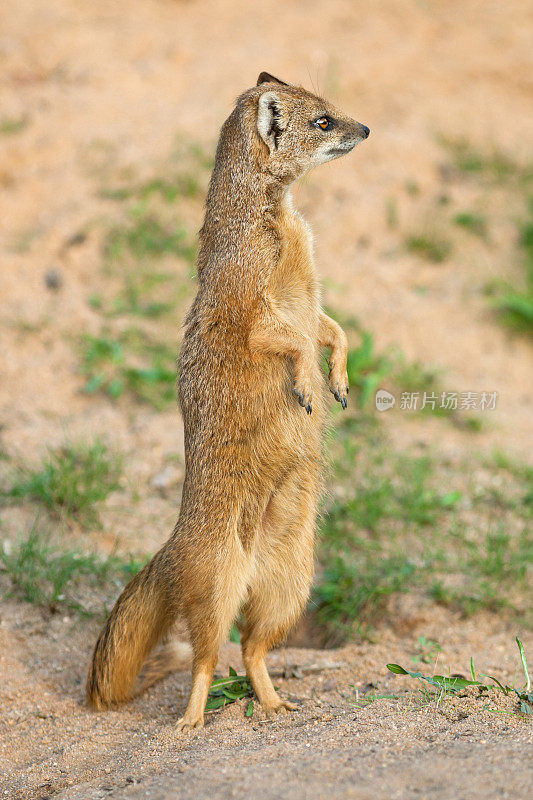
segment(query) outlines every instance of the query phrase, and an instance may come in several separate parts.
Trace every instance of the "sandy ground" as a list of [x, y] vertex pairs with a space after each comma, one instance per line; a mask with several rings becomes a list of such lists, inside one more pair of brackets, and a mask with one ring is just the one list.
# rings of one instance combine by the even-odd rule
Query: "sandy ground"
[[[190, 680], [189, 673], [178, 673], [118, 711], [94, 714], [83, 706], [83, 687], [93, 629], [68, 617], [46, 615], [33, 607], [6, 602], [2, 612], [0, 669], [7, 678], [0, 687], [1, 708], [0, 781], [5, 796], [15, 799], [59, 797], [70, 800], [99, 800], [103, 798], [218, 798], [250, 796], [254, 798], [375, 797], [414, 798], [525, 798], [532, 779], [531, 762], [532, 728], [526, 717], [516, 715], [517, 703], [494, 693], [480, 698], [476, 693], [425, 705], [412, 680], [390, 674], [385, 665], [390, 661], [429, 673], [446, 668], [467, 677], [470, 655], [479, 669], [506, 681], [521, 681], [518, 655], [504, 626], [489, 616], [466, 622], [433, 607], [402, 609], [403, 635], [382, 628], [378, 642], [355, 644], [330, 652], [288, 647], [269, 654], [269, 665], [281, 694], [299, 704], [298, 711], [267, 721], [258, 706], [251, 719], [244, 718], [246, 700], [207, 716], [206, 728], [188, 737], [175, 734], [175, 722], [185, 708]], [[417, 651], [416, 640], [421, 631], [428, 637], [440, 637], [443, 651], [437, 664], [415, 666], [411, 659]], [[230, 664], [243, 674], [238, 645], [227, 643], [222, 652], [217, 671], [225, 675]], [[356, 688], [361, 699], [375, 693], [397, 696], [356, 706]], [[524, 643], [531, 653], [533, 638], [523, 631]], [[295, 671], [301, 677], [283, 678], [283, 670]]]
[[[501, 147], [521, 164], [530, 158], [533, 124], [525, 109], [531, 94], [531, 3], [521, 0], [506, 3], [381, 1], [364, 7], [349, 0], [262, 3], [159, 0], [4, 0], [0, 12], [0, 118], [24, 121], [19, 133], [0, 136], [0, 285], [2, 450], [10, 457], [38, 461], [46, 446], [61, 444], [68, 437], [103, 435], [126, 455], [127, 489], [106, 509], [103, 528], [83, 535], [103, 549], [153, 551], [172, 527], [179, 498], [180, 470], [167, 494], [154, 491], [151, 480], [183, 451], [181, 422], [175, 408], [161, 413], [131, 403], [84, 396], [75, 342], [81, 333], [99, 331], [99, 314], [87, 303], [92, 294], [108, 290], [101, 268], [102, 230], [117, 210], [98, 193], [119, 175], [149, 176], [178, 142], [199, 142], [209, 153], [236, 94], [253, 83], [262, 69], [319, 91], [371, 128], [371, 138], [349, 158], [309, 175], [293, 193], [317, 234], [316, 254], [328, 304], [374, 330], [379, 348], [397, 344], [409, 358], [442, 367], [450, 390], [499, 392], [498, 406], [479, 435], [469, 434], [438, 421], [420, 423], [395, 410], [384, 417], [392, 439], [408, 449], [414, 441], [430, 441], [445, 453], [489, 452], [496, 446], [524, 458], [530, 454], [533, 381], [530, 343], [496, 324], [483, 289], [492, 278], [519, 279], [515, 223], [520, 208], [501, 187], [484, 187], [450, 174], [438, 136], [465, 137], [479, 148]], [[96, 629], [87, 624], [8, 601], [1, 610], [2, 726], [0, 780], [8, 798], [275, 797], [524, 798], [531, 773], [531, 726], [514, 716], [487, 711], [474, 697], [418, 709], [411, 699], [381, 700], [356, 710], [350, 685], [377, 684], [380, 692], [399, 692], [400, 680], [386, 674], [387, 661], [410, 662], [417, 634], [432, 635], [443, 644], [446, 667], [464, 672], [471, 657], [506, 681], [518, 676], [512, 630], [490, 616], [468, 622], [430, 607], [405, 627], [382, 630], [375, 644], [352, 645], [336, 653], [294, 649], [271, 654], [271, 666], [342, 661], [342, 668], [277, 682], [283, 691], [302, 700], [299, 712], [267, 724], [259, 713], [247, 721], [240, 705], [224, 710], [190, 740], [175, 735], [173, 724], [185, 706], [188, 675], [177, 675], [121, 711], [91, 715], [81, 704], [86, 665]], [[438, 202], [445, 193], [454, 210], [479, 207], [492, 218], [489, 242], [474, 242], [456, 231], [454, 251], [442, 265], [429, 264], [407, 252], [402, 242], [412, 231], [449, 229], [449, 221]], [[30, 511], [8, 509], [4, 519], [5, 534], [12, 535], [30, 519]], [[47, 291], [43, 278], [51, 268], [62, 274], [61, 290]], [[240, 664], [236, 647], [227, 645], [219, 668]], [[134, 485], [141, 499], [128, 515], [124, 513]], [[397, 225], [386, 222], [391, 199], [397, 209]], [[200, 226], [200, 207], [191, 211], [191, 225]], [[71, 244], [79, 230], [87, 234], [81, 243]], [[405, 190], [411, 181], [419, 188], [415, 196]]]

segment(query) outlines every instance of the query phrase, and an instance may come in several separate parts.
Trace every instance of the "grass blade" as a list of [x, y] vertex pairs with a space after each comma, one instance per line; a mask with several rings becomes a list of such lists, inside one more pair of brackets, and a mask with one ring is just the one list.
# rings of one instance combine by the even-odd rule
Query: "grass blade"
[[[229, 677], [225, 678], [217, 678], [212, 681], [208, 694], [208, 699], [206, 703], [205, 710], [209, 712], [230, 704], [238, 700], [254, 697], [254, 692], [248, 676], [239, 676], [234, 668], [229, 666]], [[253, 712], [253, 704], [249, 715], [250, 703], [248, 703], [246, 715], [251, 716]]]
[[522, 643], [520, 639], [516, 636], [516, 640], [518, 647], [526, 680], [526, 693], [530, 694], [531, 684], [530, 676], [528, 670], [526, 658], [524, 648]]
[[386, 665], [389, 670], [390, 671], [396, 674], [400, 674], [405, 675], [410, 674], [409, 672], [399, 665], [397, 664], [390, 663]]

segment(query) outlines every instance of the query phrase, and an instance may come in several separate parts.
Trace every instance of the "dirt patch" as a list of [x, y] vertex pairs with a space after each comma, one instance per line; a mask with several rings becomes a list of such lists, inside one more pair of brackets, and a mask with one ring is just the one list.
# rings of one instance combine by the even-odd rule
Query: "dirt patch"
[[[120, 201], [109, 191], [166, 177], [169, 165], [186, 164], [191, 143], [209, 155], [236, 93], [252, 84], [262, 69], [318, 90], [371, 128], [371, 137], [353, 156], [307, 176], [293, 193], [317, 235], [316, 256], [328, 306], [374, 332], [378, 349], [397, 345], [408, 359], [440, 367], [449, 390], [498, 393], [497, 408], [484, 414], [481, 432], [395, 409], [379, 417], [398, 449], [432, 444], [454, 465], [474, 451], [489, 455], [495, 447], [526, 460], [530, 456], [533, 391], [530, 341], [510, 334], [495, 318], [486, 291], [492, 280], [521, 281], [516, 222], [524, 212], [525, 186], [459, 173], [441, 139], [464, 139], [484, 154], [500, 147], [521, 172], [531, 156], [531, 122], [524, 110], [531, 92], [530, 4], [522, 0], [490, 5], [474, 0], [441, 4], [385, 1], [367, 8], [342, 0], [325, 3], [268, 0], [253, 8], [242, 0], [215, 5], [205, 0], [116, 0], [36, 0], [26, 4], [5, 0], [1, 9], [0, 63], [0, 232], [2, 359], [0, 388], [2, 481], [7, 484], [18, 460], [38, 464], [46, 447], [101, 436], [124, 455], [124, 482], [102, 509], [102, 528], [52, 518], [65, 543], [105, 552], [154, 552], [176, 521], [183, 467], [183, 433], [178, 412], [170, 404], [159, 410], [127, 393], [115, 400], [101, 391], [88, 395], [79, 342], [83, 336], [127, 336], [133, 326], [177, 351], [181, 325], [194, 285], [186, 255], [158, 255], [157, 270], [171, 275], [156, 301], [182, 290], [173, 312], [162, 318], [112, 317], [114, 302], [123, 289], [124, 273], [107, 270], [105, 247], [109, 231], [142, 217], [146, 197]], [[0, 780], [3, 796], [23, 800], [149, 797], [427, 797], [525, 797], [532, 770], [526, 757], [532, 726], [517, 716], [514, 701], [472, 696], [419, 706], [403, 680], [386, 671], [386, 662], [412, 663], [421, 634], [441, 643], [443, 665], [465, 674], [472, 655], [478, 667], [504, 681], [522, 680], [513, 637], [519, 632], [532, 659], [532, 637], [507, 618], [481, 613], [469, 620], [420, 599], [389, 609], [389, 626], [376, 629], [375, 641], [327, 651], [291, 647], [269, 656], [280, 690], [300, 702], [299, 712], [267, 723], [259, 710], [248, 720], [240, 703], [210, 717], [205, 729], [189, 739], [175, 735], [174, 723], [185, 707], [190, 676], [178, 674], [119, 711], [92, 715], [82, 705], [86, 667], [98, 624], [66, 611], [55, 615], [7, 598], [1, 610], [1, 709]], [[198, 191], [192, 188], [177, 212], [168, 206], [163, 222], [195, 231], [201, 224], [204, 165]], [[33, 525], [36, 506], [27, 502], [5, 508], [1, 537], [13, 541]], [[487, 221], [487, 238], [459, 229], [453, 219], [466, 210]], [[285, 679], [284, 666], [324, 663], [342, 661], [342, 667]], [[408, 242], [426, 237], [449, 254], [441, 261], [422, 258]], [[218, 669], [242, 668], [238, 646], [227, 644]], [[357, 705], [355, 688], [398, 697]], [[301, 628], [292, 643], [316, 642], [317, 631]], [[129, 343], [128, 358], [140, 357]]]
[[[85, 674], [96, 626], [10, 602], [2, 610], [2, 675], [2, 736], [0, 772], [4, 794], [14, 799], [133, 797], [238, 797], [248, 784], [253, 797], [276, 797], [284, 784], [291, 797], [325, 796], [333, 790], [336, 796], [368, 797], [385, 787], [408, 798], [435, 792], [437, 797], [455, 797], [471, 781], [468, 796], [522, 796], [528, 779], [526, 752], [532, 733], [528, 718], [519, 715], [516, 701], [494, 693], [481, 696], [471, 690], [457, 697], [426, 701], [411, 680], [393, 674], [385, 668], [388, 662], [412, 665], [417, 653], [417, 635], [438, 636], [442, 649], [438, 664], [416, 666], [431, 673], [437, 666], [465, 674], [471, 655], [479, 668], [505, 681], [520, 680], [520, 663], [507, 629], [490, 616], [468, 623], [428, 607], [419, 613], [418, 625], [400, 638], [389, 629], [380, 630], [377, 644], [362, 643], [327, 652], [292, 647], [271, 653], [268, 665], [282, 694], [299, 704], [298, 712], [267, 721], [257, 705], [252, 719], [245, 718], [246, 700], [207, 716], [206, 729], [190, 737], [176, 735], [175, 723], [185, 708], [190, 680], [189, 673], [178, 673], [118, 711], [92, 713], [82, 705]], [[222, 650], [217, 671], [226, 675], [229, 665], [243, 673], [239, 646], [228, 643]], [[523, 642], [531, 653], [533, 641], [527, 634]]]

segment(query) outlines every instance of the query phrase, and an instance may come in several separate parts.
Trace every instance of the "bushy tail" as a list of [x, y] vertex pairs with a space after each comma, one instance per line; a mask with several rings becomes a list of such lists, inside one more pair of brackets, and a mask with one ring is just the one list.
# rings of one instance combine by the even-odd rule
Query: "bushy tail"
[[184, 669], [190, 665], [192, 661], [192, 647], [187, 643], [173, 639], [169, 639], [159, 648], [150, 654], [143, 666], [140, 674], [135, 684], [133, 693], [135, 697], [160, 680], [170, 674]]
[[[169, 630], [176, 618], [176, 599], [169, 590], [175, 581], [174, 575], [169, 574], [164, 554], [161, 550], [128, 584], [117, 601], [95, 646], [87, 682], [87, 702], [95, 708], [100, 709], [132, 698], [135, 681], [148, 654]], [[145, 681], [142, 688], [151, 685]], [[163, 676], [160, 668], [158, 678]]]

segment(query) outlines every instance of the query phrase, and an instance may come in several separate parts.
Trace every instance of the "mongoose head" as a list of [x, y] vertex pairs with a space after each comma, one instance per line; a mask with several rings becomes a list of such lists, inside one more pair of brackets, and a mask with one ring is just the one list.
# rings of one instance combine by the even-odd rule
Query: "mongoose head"
[[285, 181], [292, 181], [311, 168], [349, 153], [355, 146], [368, 137], [370, 132], [368, 127], [346, 116], [325, 100], [299, 87], [289, 85], [263, 71], [259, 77], [255, 89], [250, 92], [257, 103], [257, 133], [262, 145], [262, 161], [268, 171]]

